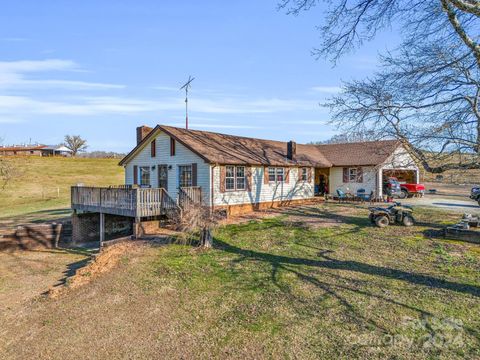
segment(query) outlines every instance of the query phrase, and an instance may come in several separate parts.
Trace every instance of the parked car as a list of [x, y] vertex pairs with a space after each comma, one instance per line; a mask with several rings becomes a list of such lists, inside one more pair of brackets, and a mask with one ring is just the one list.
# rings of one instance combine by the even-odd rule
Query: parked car
[[396, 178], [390, 177], [385, 180], [383, 185], [383, 189], [384, 193], [390, 197], [398, 197], [401, 192], [401, 189], [400, 184]]
[[[399, 183], [400, 185], [400, 191], [397, 195], [398, 198], [403, 199], [417, 195], [422, 196], [425, 194], [425, 187], [423, 184], [409, 183]], [[398, 183], [398, 179], [394, 178], [390, 179], [395, 179]]]
[[471, 189], [471, 193], [470, 198], [478, 202], [479, 206], [480, 204], [480, 186], [475, 186]]

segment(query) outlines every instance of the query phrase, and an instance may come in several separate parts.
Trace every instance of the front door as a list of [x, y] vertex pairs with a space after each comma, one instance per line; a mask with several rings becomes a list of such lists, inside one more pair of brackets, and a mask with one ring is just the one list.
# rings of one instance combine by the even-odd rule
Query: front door
[[158, 187], [160, 188], [164, 188], [168, 193], [168, 166], [166, 165], [159, 165], [158, 168]]

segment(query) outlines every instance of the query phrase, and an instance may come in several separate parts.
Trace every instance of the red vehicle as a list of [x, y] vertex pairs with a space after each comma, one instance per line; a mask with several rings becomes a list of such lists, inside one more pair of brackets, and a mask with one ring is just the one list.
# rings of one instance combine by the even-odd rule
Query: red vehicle
[[[423, 184], [407, 183], [400, 183], [401, 192], [396, 195], [401, 199], [403, 199], [408, 197], [419, 196], [423, 196], [425, 192], [425, 187]], [[394, 179], [398, 181], [396, 178], [392, 178]]]

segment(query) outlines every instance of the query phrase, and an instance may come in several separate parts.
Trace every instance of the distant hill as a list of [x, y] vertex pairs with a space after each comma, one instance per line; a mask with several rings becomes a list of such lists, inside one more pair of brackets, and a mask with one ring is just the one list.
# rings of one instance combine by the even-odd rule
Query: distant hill
[[123, 168], [118, 165], [118, 159], [45, 157], [6, 157], [6, 160], [12, 163], [20, 174], [15, 180], [8, 184], [7, 188], [0, 192], [0, 218], [19, 215], [30, 214], [28, 217], [35, 220], [50, 216], [55, 214], [44, 210], [70, 208], [70, 186], [80, 183], [87, 185], [103, 186], [124, 183], [124, 175]]

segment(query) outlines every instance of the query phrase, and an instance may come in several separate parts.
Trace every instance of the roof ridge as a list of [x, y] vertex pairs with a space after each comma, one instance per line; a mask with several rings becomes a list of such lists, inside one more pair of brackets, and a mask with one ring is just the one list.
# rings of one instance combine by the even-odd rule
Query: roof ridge
[[[158, 126], [172, 128], [184, 131], [192, 131], [196, 132], [207, 133], [217, 135], [233, 137], [237, 138], [241, 138], [251, 140], [257, 140], [274, 142], [283, 143], [288, 143], [288, 141], [277, 140], [260, 138], [251, 137], [238, 135], [227, 134], [223, 133], [204, 130], [188, 129], [184, 129], [184, 128], [167, 125], [164, 125], [158, 124]], [[309, 144], [297, 143], [297, 145], [312, 145], [314, 144]]]

